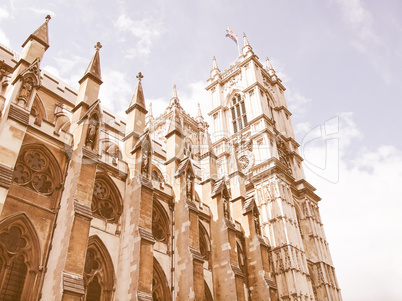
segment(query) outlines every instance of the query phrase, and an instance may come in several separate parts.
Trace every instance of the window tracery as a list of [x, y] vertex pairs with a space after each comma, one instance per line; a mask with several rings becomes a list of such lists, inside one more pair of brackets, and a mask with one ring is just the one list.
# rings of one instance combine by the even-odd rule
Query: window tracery
[[114, 271], [110, 256], [106, 248], [97, 236], [91, 236], [89, 239], [84, 268], [84, 273], [85, 299], [86, 301], [105, 300], [111, 300], [114, 283]]
[[208, 269], [211, 269], [211, 246], [209, 237], [207, 233], [207, 232], [202, 224], [199, 224], [199, 238], [200, 252], [206, 262], [208, 262]]
[[2, 281], [0, 284], [0, 301], [5, 300], [26, 300], [28, 295], [33, 289], [39, 267], [40, 249], [37, 235], [32, 225], [25, 214], [21, 213], [5, 218], [0, 225], [0, 278]]
[[22, 152], [14, 168], [13, 181], [17, 184], [34, 190], [39, 193], [47, 196], [52, 194], [58, 186], [58, 177], [55, 176], [54, 168], [52, 168], [50, 160], [44, 152], [38, 148], [30, 148], [31, 149]]
[[166, 301], [171, 300], [171, 298], [168, 283], [165, 274], [156, 259], [154, 258], [153, 280], [152, 283], [152, 297], [154, 301]]
[[152, 217], [152, 233], [155, 239], [166, 244], [168, 244], [169, 238], [169, 225], [167, 219], [163, 210], [159, 204], [157, 204], [157, 201], [154, 201]]
[[104, 219], [109, 222], [113, 223], [117, 223], [121, 213], [121, 207], [120, 209], [118, 198], [113, 191], [108, 183], [104, 179], [96, 178], [94, 186], [93, 195], [91, 207], [93, 214]]
[[246, 276], [247, 275], [246, 268], [246, 258], [243, 249], [240, 245], [238, 241], [237, 244], [237, 250], [238, 260], [238, 264], [243, 274], [244, 275]]
[[230, 108], [231, 112], [233, 126], [233, 130], [235, 134], [236, 133], [244, 128], [248, 126], [247, 116], [246, 111], [244, 100], [239, 94], [236, 94], [232, 99]]

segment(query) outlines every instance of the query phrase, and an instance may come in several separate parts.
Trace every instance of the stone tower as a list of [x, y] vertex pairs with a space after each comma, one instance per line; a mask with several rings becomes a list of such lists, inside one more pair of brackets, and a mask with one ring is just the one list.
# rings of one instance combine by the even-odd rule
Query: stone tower
[[[209, 113], [212, 120], [213, 145], [216, 152], [218, 174], [226, 174], [232, 193], [232, 206], [236, 207], [237, 199], [241, 200], [244, 212], [250, 206], [254, 208], [255, 225], [261, 225], [261, 236], [266, 238], [269, 246], [269, 261], [272, 269], [267, 273], [275, 280], [275, 284], [266, 279], [270, 286], [276, 289], [280, 300], [341, 300], [341, 296], [319, 212], [318, 205], [320, 198], [314, 193], [315, 188], [305, 180], [301, 158], [298, 152], [299, 145], [296, 141], [285, 97], [285, 88], [267, 57], [265, 67], [261, 64], [244, 33], [242, 53], [234, 65], [222, 72], [218, 68], [215, 57], [207, 88], [210, 94], [212, 107]], [[258, 282], [258, 276], [249, 275], [253, 295], [258, 292], [255, 298], [259, 300], [267, 293]], [[249, 251], [265, 244], [256, 240], [249, 243]]]
[[153, 116], [151, 104], [147, 105], [142, 83], [144, 76], [138, 72], [132, 98], [128, 99], [125, 121], [103, 106], [99, 94], [102, 85], [100, 52], [102, 45], [98, 43], [86, 70], [75, 89], [42, 69], [40, 63], [49, 45], [48, 30], [49, 17], [24, 43], [21, 55], [0, 44], [0, 299], [21, 300], [257, 300], [342, 300], [324, 233], [317, 204], [320, 199], [305, 179], [284, 94], [285, 89], [268, 60], [266, 68], [262, 66], [245, 36], [242, 54], [233, 66], [221, 73], [215, 58], [207, 88], [211, 97], [212, 132], [199, 109], [195, 118], [186, 112], [175, 84], [167, 108], [160, 116]]

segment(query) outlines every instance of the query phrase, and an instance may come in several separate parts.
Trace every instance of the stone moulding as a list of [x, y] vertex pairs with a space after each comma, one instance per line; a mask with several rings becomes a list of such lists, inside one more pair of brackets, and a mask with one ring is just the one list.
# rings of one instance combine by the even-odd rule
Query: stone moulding
[[154, 243], [156, 242], [152, 234], [152, 231], [149, 229], [144, 228], [139, 226], [138, 229], [139, 235], [143, 241], [144, 240], [145, 240], [149, 242]]
[[79, 201], [75, 200], [74, 202], [74, 206], [75, 214], [77, 214], [83, 216], [92, 220], [93, 217], [92, 212], [90, 206], [87, 205]]
[[0, 164], [0, 187], [6, 188], [7, 190], [10, 186], [11, 182], [12, 181], [13, 169], [9, 167], [2, 164]]
[[9, 112], [8, 117], [9, 118], [13, 119], [25, 125], [28, 125], [29, 123], [29, 112], [26, 110], [13, 104], [10, 104], [10, 108]]
[[84, 287], [83, 276], [81, 275], [74, 275], [63, 272], [63, 290], [66, 292], [70, 292], [75, 293], [80, 295], [84, 295], [85, 292]]

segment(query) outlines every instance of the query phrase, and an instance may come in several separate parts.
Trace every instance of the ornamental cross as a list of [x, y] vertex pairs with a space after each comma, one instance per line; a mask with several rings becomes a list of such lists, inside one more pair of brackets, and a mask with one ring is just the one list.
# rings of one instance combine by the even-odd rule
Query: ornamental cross
[[48, 23], [51, 18], [51, 17], [52, 16], [48, 15], [45, 17], [46, 23]]
[[137, 77], [140, 82], [141, 80], [143, 77], [143, 76], [141, 72], [140, 71], [136, 77], [136, 79]]
[[99, 42], [97, 42], [97, 44], [93, 47], [97, 50], [95, 51], [99, 51], [102, 47], [101, 43]]

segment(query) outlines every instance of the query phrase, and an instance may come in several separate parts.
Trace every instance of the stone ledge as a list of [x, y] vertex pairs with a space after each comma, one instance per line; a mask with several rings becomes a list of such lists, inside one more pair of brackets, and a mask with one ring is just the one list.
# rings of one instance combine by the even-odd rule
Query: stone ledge
[[140, 291], [138, 291], [137, 294], [138, 301], [144, 301], [153, 300], [153, 298], [151, 294]]
[[25, 125], [28, 125], [29, 123], [29, 112], [26, 110], [20, 107], [13, 104], [10, 104], [10, 110], [9, 108], [8, 118], [14, 119], [15, 120]]
[[191, 247], [189, 247], [189, 249], [193, 257], [193, 260], [196, 260], [202, 262], [200, 263], [204, 263], [204, 261], [205, 261], [203, 256], [202, 255], [199, 250]]
[[84, 295], [85, 291], [84, 289], [84, 285], [83, 276], [79, 275], [69, 274], [65, 272], [63, 272], [63, 290], [66, 292], [72, 292], [80, 295]]
[[74, 206], [75, 214], [77, 214], [83, 216], [92, 220], [93, 217], [91, 207], [79, 201], [75, 200], [74, 201]]
[[235, 275], [242, 277], [244, 277], [244, 275], [242, 271], [237, 265], [231, 264], [232, 271], [233, 271]]
[[12, 181], [13, 169], [9, 167], [2, 164], [0, 164], [0, 187], [5, 187], [3, 188], [9, 189], [10, 186]]
[[138, 231], [139, 235], [143, 241], [144, 240], [145, 240], [152, 243], [155, 243], [155, 239], [154, 238], [151, 230], [142, 227], [138, 227]]

